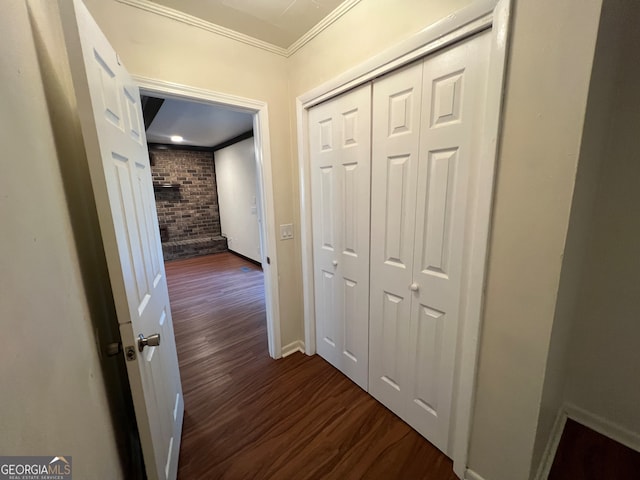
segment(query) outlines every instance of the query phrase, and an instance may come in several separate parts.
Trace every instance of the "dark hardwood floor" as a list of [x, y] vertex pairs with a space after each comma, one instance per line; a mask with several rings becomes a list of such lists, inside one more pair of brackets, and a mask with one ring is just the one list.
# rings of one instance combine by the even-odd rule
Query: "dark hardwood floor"
[[199, 258], [169, 262], [166, 266], [185, 401], [185, 414], [178, 477], [182, 479], [405, 479], [455, 480], [451, 461], [393, 414], [318, 356], [309, 357], [300, 353], [275, 361], [268, 356], [262, 272], [258, 267], [230, 253], [224, 253]]
[[564, 429], [548, 479], [553, 480], [633, 480], [640, 479], [640, 453], [633, 450], [578, 423], [568, 418]]

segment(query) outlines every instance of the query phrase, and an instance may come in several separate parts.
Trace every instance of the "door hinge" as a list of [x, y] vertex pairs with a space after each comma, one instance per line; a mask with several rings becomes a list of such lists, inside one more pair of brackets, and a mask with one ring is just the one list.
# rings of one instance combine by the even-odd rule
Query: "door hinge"
[[270, 258], [268, 255], [266, 258], [266, 262], [269, 266], [270, 264]]

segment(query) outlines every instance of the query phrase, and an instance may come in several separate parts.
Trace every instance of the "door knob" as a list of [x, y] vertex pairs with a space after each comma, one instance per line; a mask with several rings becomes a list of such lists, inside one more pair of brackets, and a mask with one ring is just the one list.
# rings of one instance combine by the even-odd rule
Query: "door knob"
[[333, 266], [337, 266], [338, 265], [338, 261], [337, 260], [333, 260], [332, 263]]
[[410, 286], [410, 290], [414, 292], [417, 292], [419, 289], [419, 285], [416, 283], [412, 283]]
[[138, 348], [139, 352], [143, 351], [144, 347], [149, 346], [160, 346], [160, 334], [155, 334], [148, 336], [150, 337], [145, 337], [141, 333], [138, 338]]

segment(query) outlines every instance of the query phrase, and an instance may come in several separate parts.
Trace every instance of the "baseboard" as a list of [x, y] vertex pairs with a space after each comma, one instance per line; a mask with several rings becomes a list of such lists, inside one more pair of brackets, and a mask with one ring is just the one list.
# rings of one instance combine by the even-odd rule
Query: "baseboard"
[[253, 259], [235, 251], [229, 248], [227, 251], [241, 258], [262, 268], [262, 264], [260, 262]]
[[546, 480], [548, 477], [563, 433], [567, 418], [567, 414], [565, 408], [561, 408], [553, 425], [551, 434], [545, 449], [536, 475], [534, 478], [537, 480]]
[[291, 343], [283, 347], [281, 353], [282, 358], [286, 357], [296, 352], [300, 352], [305, 353], [305, 346], [303, 341], [298, 340]]
[[484, 480], [484, 478], [480, 475], [474, 471], [470, 469], [467, 469], [465, 473], [464, 480]]
[[[640, 452], [640, 435], [637, 434], [619, 425], [593, 413], [569, 403], [565, 403], [559, 412], [553, 427], [552, 432], [544, 452], [537, 474], [534, 478], [537, 480], [547, 480], [549, 474], [556, 454], [567, 419], [569, 418], [636, 451]], [[474, 477], [466, 477], [470, 480]]]
[[640, 435], [620, 425], [606, 419], [598, 415], [576, 406], [572, 404], [567, 403], [564, 408], [568, 417], [577, 422], [634, 450], [640, 453]]

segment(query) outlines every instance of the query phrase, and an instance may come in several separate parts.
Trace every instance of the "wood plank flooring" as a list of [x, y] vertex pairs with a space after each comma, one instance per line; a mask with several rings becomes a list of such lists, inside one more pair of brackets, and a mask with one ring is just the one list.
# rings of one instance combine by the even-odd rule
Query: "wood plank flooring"
[[563, 432], [548, 479], [553, 480], [625, 480], [640, 479], [640, 453], [633, 450], [578, 423], [568, 418]]
[[178, 479], [398, 479], [455, 480], [451, 461], [411, 428], [318, 356], [309, 357], [300, 353], [275, 361], [268, 356], [262, 272], [258, 267], [230, 253], [225, 253], [166, 263], [166, 267], [185, 402], [185, 415]]

